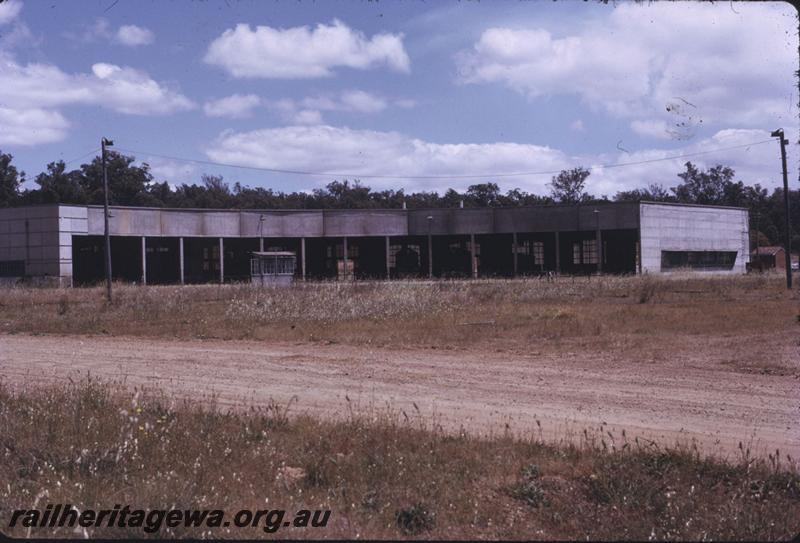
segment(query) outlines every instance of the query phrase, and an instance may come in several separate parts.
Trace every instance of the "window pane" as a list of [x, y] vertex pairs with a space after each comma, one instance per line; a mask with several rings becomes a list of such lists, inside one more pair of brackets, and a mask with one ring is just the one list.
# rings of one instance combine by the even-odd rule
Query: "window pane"
[[583, 250], [584, 264], [597, 264], [597, 244], [595, 239], [591, 239], [589, 240], [583, 240]]
[[737, 254], [737, 251], [662, 251], [662, 269], [667, 270], [684, 268], [702, 270], [731, 270], [734, 266]]
[[537, 242], [533, 242], [533, 255], [534, 265], [538, 265], [540, 266], [544, 265], [544, 243], [539, 241], [535, 241]]

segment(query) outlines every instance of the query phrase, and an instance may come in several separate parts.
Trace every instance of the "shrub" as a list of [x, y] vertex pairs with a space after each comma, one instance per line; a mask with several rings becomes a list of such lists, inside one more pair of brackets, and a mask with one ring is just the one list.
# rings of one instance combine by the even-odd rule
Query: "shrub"
[[398, 526], [402, 532], [408, 535], [417, 535], [425, 531], [428, 531], [434, 527], [435, 523], [434, 515], [426, 509], [425, 505], [417, 504], [401, 510], [396, 513], [396, 521]]

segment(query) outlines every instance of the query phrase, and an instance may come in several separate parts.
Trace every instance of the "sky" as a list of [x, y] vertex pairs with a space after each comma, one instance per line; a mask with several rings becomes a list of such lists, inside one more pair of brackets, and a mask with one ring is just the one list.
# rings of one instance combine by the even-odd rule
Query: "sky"
[[[155, 179], [175, 184], [199, 182], [203, 173], [222, 175], [227, 182], [286, 191], [308, 191], [338, 179], [357, 179], [374, 189], [443, 190], [486, 182], [546, 195], [554, 172], [580, 166], [592, 169], [586, 189], [599, 196], [657, 183], [674, 187], [687, 159], [704, 168], [719, 164], [734, 168], [740, 181], [772, 188], [781, 184], [780, 148], [769, 132], [781, 127], [787, 133], [790, 181], [797, 183], [798, 99], [798, 22], [796, 9], [784, 2], [701, 2], [611, 3], [562, 2], [210, 0], [206, 1], [84, 0], [80, 2], [8, 0], [0, 4], [0, 146], [31, 179], [53, 161], [64, 160], [74, 169], [97, 153], [101, 136], [113, 140], [116, 149], [149, 164]], [[264, 170], [307, 172], [320, 175], [269, 172]]]

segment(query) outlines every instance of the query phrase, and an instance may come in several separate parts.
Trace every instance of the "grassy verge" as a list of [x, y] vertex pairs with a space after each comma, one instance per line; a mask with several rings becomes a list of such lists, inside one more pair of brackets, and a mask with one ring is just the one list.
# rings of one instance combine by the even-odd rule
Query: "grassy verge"
[[[465, 434], [445, 434], [430, 422], [392, 413], [350, 413], [333, 422], [292, 416], [286, 405], [232, 412], [220, 411], [211, 403], [178, 402], [156, 391], [133, 393], [113, 384], [87, 381], [56, 387], [16, 391], [0, 383], [0, 482], [0, 530], [24, 538], [26, 528], [7, 529], [11, 510], [67, 501], [81, 508], [108, 509], [119, 503], [138, 508], [217, 508], [232, 512], [243, 508], [332, 509], [327, 528], [285, 529], [274, 534], [283, 538], [359, 538], [680, 539], [787, 539], [800, 532], [800, 479], [795, 462], [777, 452], [764, 459], [751, 459], [745, 449], [733, 463], [702, 456], [691, 447], [666, 447], [588, 431], [579, 444], [551, 444], [508, 436], [481, 439]], [[265, 537], [260, 529], [161, 528], [158, 537]], [[94, 537], [143, 536], [141, 531], [97, 527], [86, 534]], [[32, 530], [31, 536], [83, 537], [81, 533]]]

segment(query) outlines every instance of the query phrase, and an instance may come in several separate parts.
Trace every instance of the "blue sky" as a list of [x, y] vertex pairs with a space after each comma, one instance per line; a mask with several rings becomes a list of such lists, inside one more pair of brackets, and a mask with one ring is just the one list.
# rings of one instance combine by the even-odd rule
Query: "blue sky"
[[173, 183], [198, 182], [202, 173], [222, 174], [227, 181], [291, 191], [321, 187], [339, 175], [303, 176], [206, 165], [164, 157], [187, 158], [262, 168], [348, 174], [375, 188], [439, 191], [485, 181], [545, 194], [551, 174], [502, 176], [510, 173], [555, 171], [580, 165], [593, 168], [587, 188], [598, 195], [655, 183], [673, 186], [686, 158], [613, 168], [603, 166], [737, 147], [690, 158], [702, 167], [720, 163], [732, 166], [743, 181], [773, 187], [781, 181], [778, 143], [761, 144], [775, 128], [783, 127], [792, 142], [789, 149], [791, 176], [796, 179], [798, 37], [796, 11], [788, 3], [671, 3], [606, 5], [580, 2], [364, 2], [256, 1], [160, 2], [97, 0], [74, 2], [9, 0], [0, 7], [0, 150], [14, 154], [16, 164], [32, 177], [54, 160], [72, 160], [94, 150], [103, 135], [150, 164], [156, 179]]

